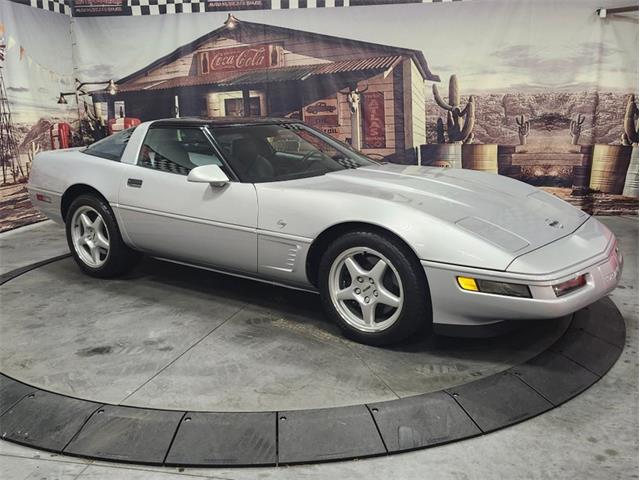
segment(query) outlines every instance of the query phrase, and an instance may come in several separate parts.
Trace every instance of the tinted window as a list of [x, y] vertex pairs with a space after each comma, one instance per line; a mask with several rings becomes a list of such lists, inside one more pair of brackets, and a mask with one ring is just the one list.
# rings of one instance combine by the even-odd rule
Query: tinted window
[[222, 127], [212, 128], [212, 134], [222, 149], [230, 165], [243, 182], [259, 183], [323, 175], [330, 172], [370, 165], [374, 162], [328, 137], [302, 124], [283, 124], [281, 125], [259, 125]]
[[135, 128], [133, 127], [114, 134], [98, 141], [86, 148], [83, 152], [92, 155], [112, 160], [119, 161], [121, 158], [129, 139]]
[[148, 132], [139, 154], [138, 165], [145, 167], [176, 174], [187, 175], [191, 169], [199, 166], [213, 164], [221, 166], [224, 171], [224, 166], [209, 140], [200, 128], [186, 128], [162, 127], [160, 128], [151, 128]]

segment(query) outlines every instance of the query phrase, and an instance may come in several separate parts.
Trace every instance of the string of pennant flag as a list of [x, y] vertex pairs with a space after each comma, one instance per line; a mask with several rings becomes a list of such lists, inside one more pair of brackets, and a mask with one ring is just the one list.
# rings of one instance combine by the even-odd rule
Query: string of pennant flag
[[439, 3], [459, 2], [468, 0], [114, 0], [84, 0], [80, 2], [75, 0], [9, 0], [13, 2], [24, 4], [52, 12], [75, 17], [159, 15], [164, 14], [210, 12], [215, 11], [300, 9], [370, 6], [386, 4]]
[[74, 79], [72, 75], [60, 73], [40, 63], [31, 56], [25, 47], [19, 44], [12, 34], [5, 32], [4, 24], [0, 22], [0, 66], [3, 66], [4, 62], [11, 55], [16, 55], [19, 62], [26, 62], [28, 68], [39, 74], [43, 74], [48, 76], [50, 80], [65, 84], [72, 84]]

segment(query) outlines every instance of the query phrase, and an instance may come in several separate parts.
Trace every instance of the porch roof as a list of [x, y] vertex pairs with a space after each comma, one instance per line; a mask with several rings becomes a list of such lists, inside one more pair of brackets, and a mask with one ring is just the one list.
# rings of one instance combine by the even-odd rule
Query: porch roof
[[404, 58], [398, 55], [393, 55], [351, 60], [285, 67], [236, 72], [216, 72], [204, 75], [190, 76], [184, 76], [163, 80], [157, 80], [153, 82], [136, 82], [129, 84], [123, 84], [119, 86], [119, 92], [135, 92], [165, 90], [204, 85], [215, 85], [223, 87], [260, 84], [265, 83], [293, 81], [304, 81], [317, 76], [340, 74], [359, 72], [376, 73], [392, 68]]

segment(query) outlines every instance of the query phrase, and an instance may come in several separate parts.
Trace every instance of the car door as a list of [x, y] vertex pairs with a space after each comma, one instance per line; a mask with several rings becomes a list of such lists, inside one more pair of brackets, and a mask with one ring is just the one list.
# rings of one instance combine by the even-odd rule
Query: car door
[[232, 175], [202, 128], [198, 127], [151, 125], [146, 133], [135, 164], [127, 165], [119, 190], [119, 212], [126, 235], [135, 248], [162, 257], [194, 264], [252, 273], [257, 271], [257, 197], [254, 184], [231, 181], [222, 186], [187, 181], [188, 172], [197, 166], [218, 163], [228, 176]]

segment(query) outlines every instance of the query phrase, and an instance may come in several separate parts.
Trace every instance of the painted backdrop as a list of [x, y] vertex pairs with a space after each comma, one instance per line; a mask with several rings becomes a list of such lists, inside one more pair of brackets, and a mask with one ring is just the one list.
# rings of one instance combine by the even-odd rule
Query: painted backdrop
[[476, 0], [451, 3], [387, 5], [313, 9], [217, 11], [195, 14], [160, 14], [141, 17], [109, 16], [74, 18], [4, 1], [0, 5], [0, 36], [4, 43], [3, 86], [11, 113], [9, 135], [16, 148], [3, 147], [3, 183], [10, 184], [27, 177], [30, 157], [38, 150], [83, 143], [137, 122], [172, 116], [278, 116], [299, 118], [374, 157], [387, 161], [484, 170], [510, 176], [545, 188], [592, 212], [637, 213], [637, 174], [638, 17], [636, 13], [598, 17], [596, 9], [615, 2], [584, 0]]

